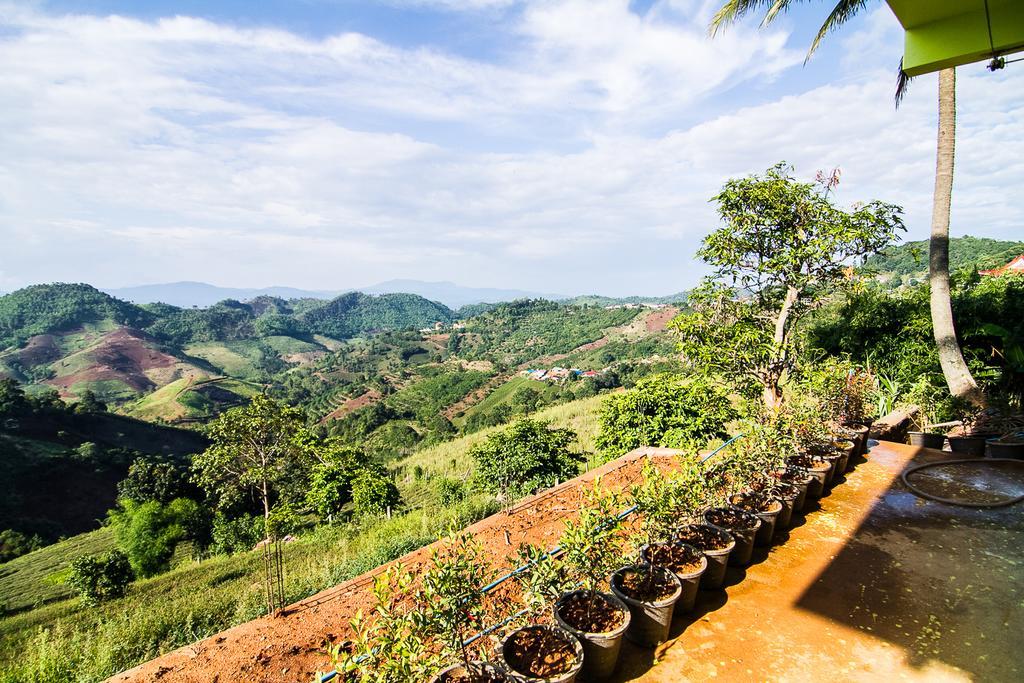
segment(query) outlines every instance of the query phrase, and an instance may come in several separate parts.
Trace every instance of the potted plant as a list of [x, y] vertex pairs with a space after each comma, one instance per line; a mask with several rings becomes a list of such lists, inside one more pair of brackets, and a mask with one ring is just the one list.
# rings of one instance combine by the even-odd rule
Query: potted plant
[[728, 532], [703, 523], [702, 513], [711, 499], [710, 484], [707, 473], [699, 462], [688, 459], [682, 461], [680, 469], [673, 474], [673, 501], [676, 527], [672, 537], [678, 542], [693, 547], [704, 555], [708, 564], [700, 579], [699, 587], [706, 590], [717, 590], [723, 585], [729, 557], [736, 543]]
[[918, 407], [920, 419], [916, 419], [918, 430], [908, 431], [909, 440], [911, 445], [941, 450], [945, 442], [945, 434], [937, 431], [932, 431], [930, 427], [942, 421], [939, 415], [943, 405], [935, 388], [926, 376], [921, 378], [911, 389], [907, 397], [908, 401]]
[[567, 584], [579, 588], [562, 593], [553, 606], [554, 617], [558, 625], [574, 634], [582, 642], [584, 656], [583, 671], [587, 679], [600, 680], [611, 675], [616, 666], [623, 636], [631, 626], [631, 610], [614, 595], [600, 590], [611, 570], [622, 561], [621, 521], [617, 513], [617, 496], [602, 490], [599, 479], [594, 486], [583, 491], [578, 520], [567, 520], [559, 545], [561, 552], [559, 559], [563, 566]]
[[683, 525], [675, 531], [675, 539], [679, 542], [695, 548], [703, 554], [707, 560], [708, 564], [701, 578], [699, 588], [706, 590], [716, 590], [722, 587], [724, 581], [729, 558], [736, 544], [735, 540], [731, 534], [725, 530], [702, 523]]
[[735, 540], [736, 544], [729, 557], [729, 565], [734, 566], [745, 566], [750, 563], [757, 532], [762, 524], [761, 518], [753, 514], [731, 506], [721, 506], [708, 509], [704, 514], [704, 519], [707, 524], [729, 532]]
[[836, 465], [835, 471], [833, 476], [838, 477], [843, 475], [847, 471], [850, 460], [853, 456], [856, 446], [854, 441], [840, 438], [835, 440], [830, 444], [835, 448], [839, 456]]
[[815, 477], [802, 468], [787, 464], [778, 473], [779, 480], [781, 484], [793, 487], [795, 494], [792, 504], [793, 512], [802, 512], [808, 495], [808, 489], [815, 481]]
[[1011, 431], [997, 438], [987, 439], [988, 455], [993, 458], [1024, 459], [1024, 431]]
[[870, 426], [874, 420], [872, 413], [874, 405], [871, 399], [872, 395], [876, 393], [876, 384], [875, 379], [869, 372], [862, 368], [851, 366], [847, 371], [842, 394], [843, 400], [839, 413], [839, 420], [842, 425], [849, 426]]
[[846, 360], [828, 359], [816, 365], [814, 369], [804, 371], [802, 386], [806, 395], [802, 398], [815, 406], [819, 421], [831, 423], [850, 433], [857, 445], [856, 454], [864, 455], [872, 412], [878, 408], [872, 401], [872, 395], [879, 393], [876, 378], [865, 370]]
[[827, 479], [832, 466], [828, 461], [820, 457], [801, 453], [796, 455], [790, 456], [786, 459], [786, 464], [803, 472], [811, 478], [807, 486], [806, 498], [813, 500], [821, 498], [824, 494]]
[[413, 576], [399, 563], [374, 578], [373, 593], [375, 599], [374, 618], [368, 620], [360, 609], [350, 623], [354, 634], [351, 643], [339, 643], [328, 647], [332, 667], [341, 674], [341, 680], [369, 680], [393, 683], [416, 680], [427, 680], [437, 668], [437, 660], [422, 635], [422, 620], [426, 610], [421, 591], [415, 590]]
[[[792, 439], [796, 456], [805, 456], [797, 466], [804, 467], [820, 483], [820, 487], [812, 483], [808, 490], [808, 497], [819, 498], [823, 495], [825, 487], [833, 478], [840, 456], [831, 443], [832, 439], [819, 407], [812, 401], [803, 396], [804, 400], [792, 402], [778, 418]], [[791, 457], [786, 464], [796, 464]]]
[[725, 490], [733, 492], [727, 499], [729, 504], [757, 515], [762, 522], [755, 536], [755, 545], [769, 545], [773, 538], [778, 518], [785, 506], [779, 495], [783, 489], [776, 475], [784, 463], [784, 453], [793, 451], [794, 444], [784, 421], [777, 415], [764, 415], [746, 427], [744, 439], [738, 443], [728, 458], [723, 461], [721, 477], [725, 482]]
[[690, 493], [683, 477], [675, 476], [666, 476], [648, 459], [642, 471], [643, 483], [631, 487], [631, 497], [640, 517], [638, 532], [639, 542], [639, 556], [641, 563], [664, 567], [673, 572], [680, 581], [682, 592], [675, 606], [675, 613], [693, 610], [701, 577], [708, 565], [707, 559], [695, 547], [681, 543], [673, 539], [673, 533], [678, 522], [679, 506], [676, 496], [686, 496]]
[[511, 681], [535, 683], [574, 683], [584, 664], [585, 658], [581, 642], [571, 633], [560, 627], [552, 625], [532, 624], [512, 630], [499, 644], [497, 654]]
[[962, 457], [984, 457], [986, 445], [988, 439], [999, 435], [985, 429], [985, 416], [982, 409], [963, 399], [953, 398], [951, 402], [952, 408], [961, 424], [956, 434], [951, 434], [947, 437], [952, 452]]
[[627, 605], [631, 614], [630, 625], [626, 632], [626, 637], [636, 644], [645, 647], [655, 647], [668, 639], [675, 605], [681, 595], [682, 587], [678, 578], [669, 569], [645, 563], [639, 563], [622, 567], [612, 574], [610, 581], [612, 592]]
[[441, 671], [432, 679], [432, 683], [498, 683], [508, 679], [493, 666], [478, 660], [466, 643], [470, 635], [480, 629], [484, 616], [484, 594], [482, 588], [492, 580], [493, 574], [478, 542], [469, 534], [452, 535], [437, 549], [433, 551], [429, 566], [422, 576], [420, 602], [425, 607], [420, 619], [424, 634], [434, 637], [440, 644], [442, 655], [447, 659], [457, 659], [457, 663]]

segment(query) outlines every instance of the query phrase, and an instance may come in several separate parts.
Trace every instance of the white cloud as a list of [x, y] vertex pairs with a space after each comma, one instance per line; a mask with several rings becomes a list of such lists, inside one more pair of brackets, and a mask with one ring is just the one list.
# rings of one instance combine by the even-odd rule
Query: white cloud
[[[689, 259], [700, 237], [716, 224], [708, 199], [728, 176], [761, 170], [783, 158], [804, 175], [839, 164], [845, 170], [840, 200], [879, 198], [904, 204], [919, 236], [927, 223], [934, 161], [934, 79], [920, 78], [900, 112], [892, 110], [890, 73], [881, 63], [859, 65], [837, 83], [761, 97], [754, 103], [714, 117], [694, 113], [729, 87], [744, 83], [758, 89], [802, 60], [802, 50], [786, 45], [786, 34], [738, 27], [712, 42], [705, 38], [706, 7], [665, 1], [638, 17], [624, 0], [597, 2], [564, 1], [527, 4], [508, 30], [508, 55], [498, 62], [473, 59], [434, 48], [407, 49], [351, 32], [317, 41], [274, 29], [245, 29], [182, 17], [149, 22], [117, 17], [57, 16], [23, 10], [6, 12], [8, 29], [0, 37], [0, 237], [5, 245], [0, 285], [57, 279], [116, 285], [158, 280], [198, 279], [236, 285], [286, 284], [331, 289], [402, 276], [560, 291], [665, 292], [689, 286], [701, 272]], [[1022, 208], [1014, 188], [1024, 170], [1024, 79], [1015, 71], [990, 76], [980, 68], [964, 68], [961, 77], [955, 228], [1011, 237]], [[873, 45], [890, 41], [888, 24], [872, 19], [855, 41]]]

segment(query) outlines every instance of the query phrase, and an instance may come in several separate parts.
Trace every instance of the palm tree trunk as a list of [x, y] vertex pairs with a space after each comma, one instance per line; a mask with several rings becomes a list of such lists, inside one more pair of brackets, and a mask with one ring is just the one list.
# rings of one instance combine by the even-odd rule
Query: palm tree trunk
[[929, 253], [930, 306], [935, 340], [942, 370], [952, 395], [982, 406], [983, 397], [963, 357], [956, 335], [951, 304], [949, 268], [949, 223], [955, 152], [955, 69], [950, 68], [940, 71], [938, 90], [939, 112], [936, 171]]

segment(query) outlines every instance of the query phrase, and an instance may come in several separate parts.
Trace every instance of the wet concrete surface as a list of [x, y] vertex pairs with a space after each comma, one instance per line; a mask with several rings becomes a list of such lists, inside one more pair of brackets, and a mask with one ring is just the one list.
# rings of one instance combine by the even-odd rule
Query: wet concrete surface
[[[725, 590], [701, 593], [694, 614], [675, 620], [672, 640], [654, 652], [625, 645], [616, 681], [636, 680], [653, 682], [721, 680], [732, 681], [864, 681], [881, 679], [943, 681], [1022, 681], [1024, 673], [1024, 504], [994, 509], [963, 508], [925, 500], [908, 491], [898, 479], [901, 472], [912, 465], [951, 458], [949, 453], [884, 442], [874, 444], [866, 458], [805, 515], [796, 515], [784, 542], [756, 551], [753, 564], [745, 569], [730, 568]], [[1024, 466], [1000, 468], [928, 469], [928, 478], [941, 480], [933, 492], [981, 497], [1024, 492]], [[971, 487], [959, 486], [960, 475], [971, 480]]]

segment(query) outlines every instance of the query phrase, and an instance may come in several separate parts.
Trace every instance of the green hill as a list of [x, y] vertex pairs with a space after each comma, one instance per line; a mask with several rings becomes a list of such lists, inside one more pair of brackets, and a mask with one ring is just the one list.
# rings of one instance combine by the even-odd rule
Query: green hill
[[[1003, 265], [1024, 252], [1024, 242], [1016, 241], [1005, 241], [967, 236], [950, 238], [950, 271], [974, 268], [981, 270], [995, 268]], [[888, 275], [900, 278], [907, 276], [923, 279], [927, 275], [929, 243], [927, 239], [905, 243], [870, 257], [863, 266], [864, 270], [884, 276]]]
[[431, 326], [437, 322], [450, 323], [456, 315], [444, 305], [413, 294], [387, 294], [373, 296], [351, 291], [323, 305], [305, 312], [300, 318], [312, 331], [338, 338], [349, 338], [365, 332], [411, 327], [416, 328]]
[[114, 298], [86, 284], [55, 283], [31, 286], [0, 297], [0, 348], [12, 345], [22, 345], [30, 336], [68, 330], [89, 323], [108, 321], [124, 326], [144, 326], [152, 321], [152, 316], [141, 308]]
[[205, 439], [199, 433], [156, 425], [104, 412], [80, 412], [56, 399], [19, 399], [5, 383], [0, 422], [0, 530], [11, 529], [27, 536], [38, 535], [44, 542], [96, 528], [116, 499], [117, 483], [126, 476], [129, 464], [136, 458], [147, 455], [182, 456], [200, 451], [205, 447]]

